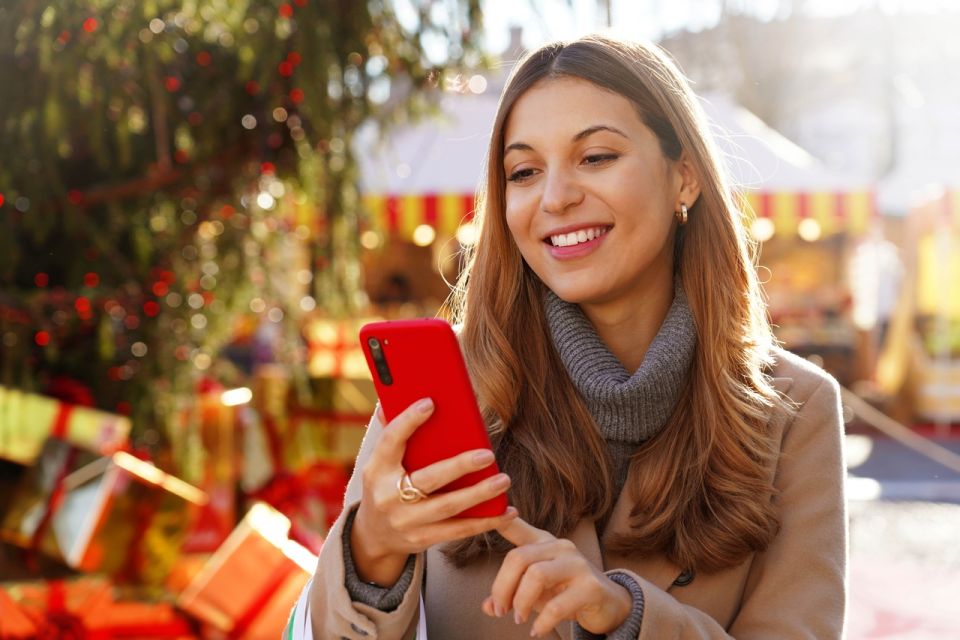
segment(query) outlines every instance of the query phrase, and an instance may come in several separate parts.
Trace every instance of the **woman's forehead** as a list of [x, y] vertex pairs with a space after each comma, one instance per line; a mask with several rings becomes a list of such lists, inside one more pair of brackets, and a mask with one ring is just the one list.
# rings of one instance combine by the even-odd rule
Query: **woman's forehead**
[[503, 135], [505, 147], [515, 142], [515, 138], [536, 138], [545, 135], [567, 135], [572, 138], [586, 129], [606, 126], [613, 129], [635, 128], [643, 125], [632, 102], [619, 94], [582, 78], [563, 76], [538, 81], [517, 98], [505, 122]]

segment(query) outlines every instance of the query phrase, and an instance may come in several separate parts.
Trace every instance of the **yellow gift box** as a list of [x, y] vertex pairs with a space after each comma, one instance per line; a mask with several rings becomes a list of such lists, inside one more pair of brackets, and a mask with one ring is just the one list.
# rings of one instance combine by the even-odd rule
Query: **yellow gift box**
[[131, 427], [128, 417], [66, 403], [47, 397], [0, 386], [0, 457], [27, 466], [36, 459], [46, 439], [51, 436], [64, 439], [79, 447], [104, 455], [109, 455], [123, 448], [127, 443]]

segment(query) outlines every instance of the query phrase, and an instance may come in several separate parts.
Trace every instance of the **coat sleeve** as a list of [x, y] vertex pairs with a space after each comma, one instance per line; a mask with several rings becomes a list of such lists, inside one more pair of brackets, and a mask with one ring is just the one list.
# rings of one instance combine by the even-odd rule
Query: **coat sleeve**
[[842, 445], [842, 424], [839, 389], [835, 381], [819, 374], [819, 382], [785, 429], [774, 483], [777, 490], [781, 529], [769, 547], [753, 558], [742, 597], [740, 610], [727, 631], [706, 613], [681, 602], [641, 577], [631, 573], [641, 587], [645, 604], [639, 640], [670, 639], [735, 638], [740, 640], [803, 639], [829, 640], [843, 637], [846, 599], [847, 527], [844, 493], [845, 468]]
[[424, 565], [423, 553], [416, 557], [413, 580], [399, 606], [394, 611], [384, 612], [364, 604], [352, 601], [345, 585], [344, 547], [342, 541], [344, 526], [348, 515], [358, 506], [362, 493], [362, 472], [384, 428], [375, 413], [367, 430], [357, 458], [353, 474], [347, 486], [343, 511], [330, 530], [321, 551], [309, 594], [312, 629], [315, 638], [357, 640], [393, 640], [413, 638], [416, 627]]

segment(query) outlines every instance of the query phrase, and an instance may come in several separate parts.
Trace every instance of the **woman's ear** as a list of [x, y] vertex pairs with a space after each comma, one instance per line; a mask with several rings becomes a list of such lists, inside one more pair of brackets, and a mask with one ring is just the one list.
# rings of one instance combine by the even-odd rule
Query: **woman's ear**
[[675, 210], [679, 210], [681, 203], [691, 209], [699, 197], [700, 193], [700, 184], [698, 172], [685, 151], [675, 165], [675, 169], [679, 176], [680, 182], [680, 186], [675, 205]]

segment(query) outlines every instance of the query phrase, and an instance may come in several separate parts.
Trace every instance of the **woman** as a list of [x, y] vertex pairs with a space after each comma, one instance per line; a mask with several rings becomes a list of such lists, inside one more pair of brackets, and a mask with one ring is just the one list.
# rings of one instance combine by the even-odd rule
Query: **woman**
[[[693, 94], [676, 68], [656, 48], [593, 36], [573, 43], [548, 45], [521, 60], [506, 86], [494, 125], [479, 213], [480, 237], [452, 301], [453, 320], [462, 323], [461, 343], [503, 474], [474, 487], [449, 494], [429, 495], [456, 477], [491, 464], [491, 455], [473, 451], [407, 475], [400, 464], [405, 440], [433, 409], [429, 398], [416, 404], [385, 428], [379, 411], [372, 421], [346, 496], [344, 513], [331, 531], [308, 593], [305, 623], [321, 638], [410, 638], [415, 634], [421, 597], [431, 638], [834, 638], [843, 635], [846, 547], [839, 391], [829, 375], [774, 346], [740, 216]], [[511, 509], [499, 518], [467, 520], [450, 516], [509, 489]]]

